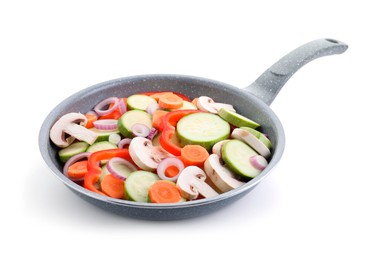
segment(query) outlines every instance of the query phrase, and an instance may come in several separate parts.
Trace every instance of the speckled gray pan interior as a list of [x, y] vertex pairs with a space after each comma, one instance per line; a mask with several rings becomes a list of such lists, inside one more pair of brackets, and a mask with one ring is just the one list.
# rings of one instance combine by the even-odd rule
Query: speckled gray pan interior
[[[112, 212], [129, 217], [150, 220], [173, 220], [191, 218], [211, 213], [237, 200], [248, 193], [263, 180], [276, 165], [282, 156], [285, 145], [285, 136], [281, 123], [269, 106], [282, 87], [296, 71], [311, 60], [324, 56], [343, 53], [349, 47], [345, 44], [333, 39], [319, 39], [303, 45], [286, 55], [261, 75], [257, 80], [247, 87], [242, 89], [214, 80], [197, 77], [181, 75], [145, 75], [125, 77], [104, 82], [84, 89], [67, 98], [55, 107], [48, 115], [42, 125], [39, 135], [39, 145], [42, 156], [49, 167], [58, 178], [62, 182], [72, 191], [83, 199], [94, 205]], [[259, 175], [241, 187], [212, 198], [204, 199], [176, 204], [158, 204], [144, 203], [115, 199], [100, 195], [88, 190], [66, 178], [62, 173], [62, 166], [57, 157], [58, 148], [52, 144], [49, 138], [49, 131], [54, 122], [63, 115], [70, 112], [87, 112], [102, 100], [110, 96], [125, 97], [136, 93], [150, 91], [174, 91], [183, 93], [192, 98], [204, 95], [212, 97], [215, 101], [233, 104], [237, 111], [261, 124], [260, 131], [267, 133], [273, 144], [272, 157], [268, 167]]]

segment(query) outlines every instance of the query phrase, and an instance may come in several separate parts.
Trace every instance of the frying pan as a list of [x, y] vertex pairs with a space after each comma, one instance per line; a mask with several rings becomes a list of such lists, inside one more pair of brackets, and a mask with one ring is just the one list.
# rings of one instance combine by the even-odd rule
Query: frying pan
[[[125, 77], [104, 82], [84, 89], [70, 96], [55, 107], [47, 116], [43, 122], [39, 134], [39, 146], [42, 157], [48, 166], [60, 181], [81, 198], [94, 205], [111, 212], [128, 217], [151, 220], [173, 220], [197, 217], [216, 211], [240, 199], [258, 185], [273, 169], [279, 161], [284, 151], [285, 143], [284, 131], [279, 119], [269, 106], [284, 85], [295, 72], [309, 62], [317, 58], [329, 55], [340, 54], [346, 51], [348, 47], [345, 43], [332, 39], [317, 39], [301, 46], [286, 55], [268, 69], [256, 80], [248, 86], [242, 89], [215, 80], [198, 77], [182, 75], [144, 75]], [[237, 189], [209, 198], [174, 204], [162, 204], [142, 203], [111, 198], [92, 192], [73, 182], [62, 174], [62, 166], [57, 157], [58, 148], [50, 141], [49, 136], [50, 128], [59, 117], [70, 112], [80, 112], [85, 113], [102, 100], [110, 96], [125, 97], [138, 92], [171, 91], [180, 92], [193, 99], [193, 98], [203, 95], [211, 97], [218, 102], [233, 104], [238, 112], [260, 123], [260, 131], [268, 135], [273, 145], [270, 163], [262, 173]]]

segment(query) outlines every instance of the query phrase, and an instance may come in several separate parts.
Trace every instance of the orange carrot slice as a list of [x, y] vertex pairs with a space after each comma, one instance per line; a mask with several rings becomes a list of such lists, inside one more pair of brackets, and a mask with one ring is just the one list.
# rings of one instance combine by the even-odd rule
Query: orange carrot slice
[[107, 174], [103, 179], [101, 183], [101, 188], [102, 192], [111, 197], [120, 199], [124, 198], [124, 181], [117, 178], [110, 174]]
[[155, 183], [151, 185], [148, 191], [149, 198], [152, 203], [173, 203], [180, 202], [182, 198], [181, 197], [179, 190], [176, 185], [172, 182], [163, 180], [160, 180], [155, 182]]
[[87, 165], [88, 161], [86, 160], [82, 160], [74, 163], [68, 167], [68, 177], [72, 179], [78, 179], [83, 178], [88, 171], [87, 169]]
[[186, 166], [194, 166], [203, 167], [206, 160], [209, 156], [209, 154], [207, 150], [203, 147], [199, 145], [185, 145], [181, 150], [181, 158], [183, 162]]
[[173, 92], [156, 92], [152, 94], [149, 96], [153, 98], [157, 101], [159, 101], [159, 99], [162, 95], [167, 94], [173, 94]]
[[183, 99], [177, 95], [172, 93], [167, 93], [165, 94], [160, 96], [159, 98], [159, 102], [158, 102], [160, 107], [170, 109], [174, 109], [179, 108], [183, 106]]

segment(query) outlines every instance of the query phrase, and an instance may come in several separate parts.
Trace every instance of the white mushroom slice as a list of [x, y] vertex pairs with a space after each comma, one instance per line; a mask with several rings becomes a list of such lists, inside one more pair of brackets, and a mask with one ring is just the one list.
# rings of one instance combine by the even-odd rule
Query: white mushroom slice
[[216, 191], [205, 182], [206, 178], [205, 172], [200, 168], [196, 166], [188, 166], [181, 172], [177, 180], [176, 184], [179, 189], [181, 194], [185, 199], [192, 200], [197, 198], [200, 193], [203, 197], [207, 198], [219, 195]]
[[216, 154], [211, 154], [207, 159], [205, 162], [204, 167], [206, 173], [217, 188], [222, 192], [226, 192], [234, 189], [239, 187], [245, 183], [236, 179], [233, 173], [227, 168], [223, 166], [220, 162], [220, 157]]
[[212, 153], [218, 155], [218, 157], [222, 158], [220, 157], [222, 157], [221, 152], [221, 151], [223, 144], [224, 144], [228, 141], [230, 140], [223, 140], [221, 141], [220, 141], [214, 144], [214, 146], [212, 148]]
[[235, 128], [232, 133], [231, 136], [232, 138], [240, 140], [245, 142], [261, 155], [266, 158], [266, 159], [270, 157], [271, 155], [270, 149], [260, 140], [252, 134], [247, 131], [243, 129], [237, 128]]
[[220, 103], [214, 102], [216, 103], [210, 103], [210, 107], [211, 106], [217, 111], [218, 111], [222, 108], [226, 109], [233, 112], [237, 112], [236, 111], [232, 105], [224, 103]]
[[[74, 113], [69, 113], [64, 115], [56, 121], [50, 130], [50, 138], [53, 143], [59, 147], [64, 148], [68, 146], [76, 139], [87, 142], [87, 143], [92, 144], [94, 143], [98, 136], [97, 134], [84, 127], [88, 119], [82, 114], [73, 112]], [[66, 134], [70, 136], [66, 138]]]
[[197, 101], [197, 106], [199, 109], [200, 110], [207, 112], [209, 112], [215, 114], [217, 113], [217, 111], [213, 106], [212, 108], [211, 104], [215, 103], [213, 99], [209, 97], [205, 96], [200, 96]]
[[220, 109], [223, 108], [231, 111], [236, 112], [232, 105], [224, 103], [219, 103], [215, 102], [212, 98], [205, 96], [200, 96], [198, 99], [197, 103], [197, 107], [201, 110], [207, 112], [215, 114], [217, 114]]
[[91, 145], [92, 144], [95, 142], [98, 137], [98, 135], [94, 132], [88, 129], [83, 126], [76, 124], [69, 124], [65, 130], [64, 128], [64, 132], [69, 135], [72, 136], [81, 141], [84, 141]]
[[154, 171], [162, 160], [168, 157], [173, 156], [158, 146], [153, 146], [152, 141], [146, 138], [142, 137], [136, 137], [132, 139], [132, 140], [129, 146], [129, 152], [131, 157], [138, 167], [144, 170], [150, 171]]

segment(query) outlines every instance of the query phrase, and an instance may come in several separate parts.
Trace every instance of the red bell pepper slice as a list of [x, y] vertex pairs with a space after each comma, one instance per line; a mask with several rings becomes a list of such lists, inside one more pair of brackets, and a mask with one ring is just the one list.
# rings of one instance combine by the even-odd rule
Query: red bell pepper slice
[[171, 140], [175, 132], [175, 128], [177, 124], [178, 121], [183, 117], [189, 114], [201, 112], [203, 111], [196, 110], [192, 110], [188, 109], [189, 110], [178, 110], [170, 112], [163, 117], [162, 127], [163, 131], [162, 131], [160, 139], [160, 146], [168, 152], [176, 156], [180, 156], [181, 154], [181, 147], [178, 146], [172, 143]]
[[97, 183], [100, 177], [102, 170], [98, 163], [102, 160], [108, 160], [114, 157], [120, 157], [125, 159], [133, 163], [134, 163], [129, 153], [128, 149], [116, 148], [118, 149], [113, 149], [98, 151], [91, 154], [88, 159], [88, 166], [87, 164], [88, 171], [84, 177], [84, 188], [102, 195], [107, 195], [96, 188], [95, 184]]

